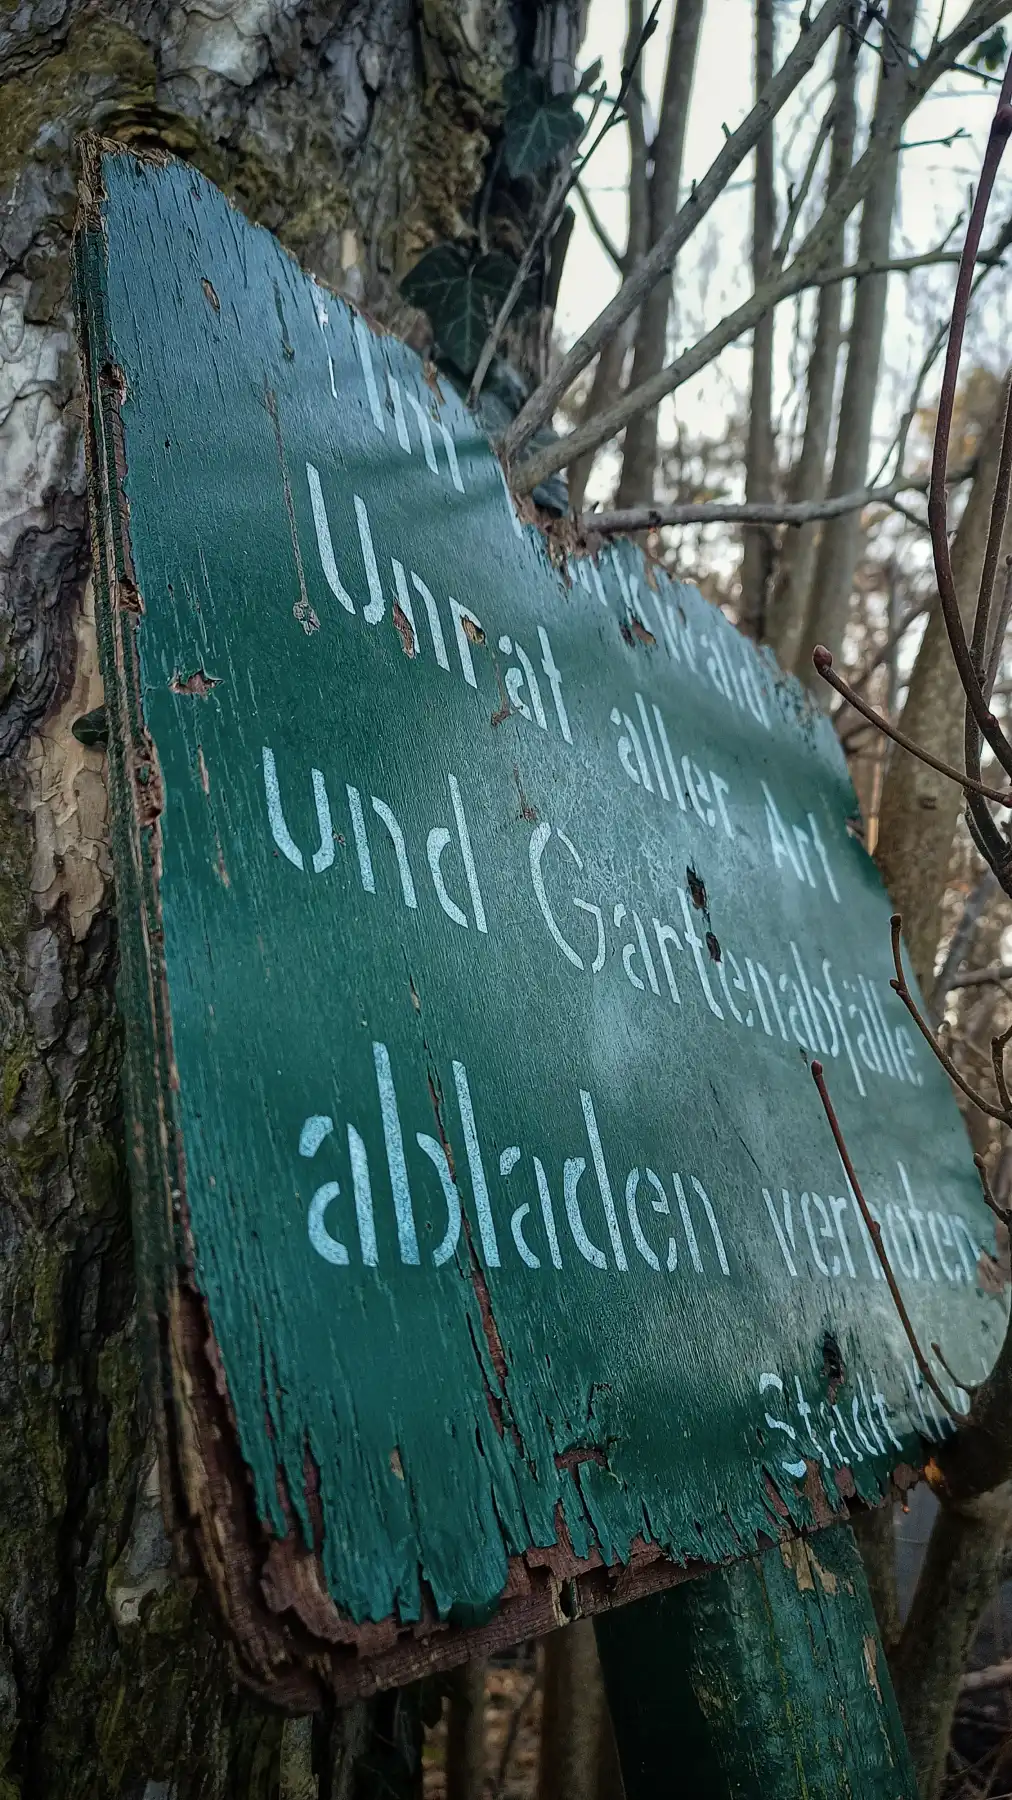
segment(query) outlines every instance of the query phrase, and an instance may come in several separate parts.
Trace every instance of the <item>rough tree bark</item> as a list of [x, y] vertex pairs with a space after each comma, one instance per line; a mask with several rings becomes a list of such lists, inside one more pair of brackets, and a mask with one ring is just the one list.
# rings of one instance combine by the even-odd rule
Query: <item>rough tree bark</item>
[[[822, 499], [825, 495], [827, 458], [830, 441], [841, 336], [843, 287], [838, 283], [818, 291], [815, 332], [806, 375], [807, 403], [802, 449], [787, 481], [787, 499], [793, 503]], [[819, 527], [810, 524], [785, 533], [781, 546], [773, 594], [768, 608], [764, 634], [785, 670], [795, 670], [814, 572]], [[840, 32], [834, 72], [834, 112], [826, 192], [831, 192], [849, 171], [853, 161], [856, 126], [856, 77], [858, 41], [850, 31]], [[845, 222], [841, 222], [826, 257], [826, 266], [841, 266], [845, 260]]]
[[[637, 254], [645, 254], [673, 219], [678, 208], [685, 137], [703, 10], [703, 0], [677, 0], [671, 31], [658, 129], [650, 147], [651, 169], [648, 194], [648, 240]], [[650, 409], [631, 420], [625, 434], [617, 504], [632, 504], [653, 498], [657, 456], [657, 409]], [[674, 276], [674, 270], [654, 286], [644, 300], [640, 313], [630, 379], [631, 386], [657, 373], [665, 361]]]
[[196, 1573], [165, 1540], [135, 1332], [133, 1256], [121, 1140], [118, 1028], [113, 997], [116, 952], [102, 748], [77, 722], [100, 706], [81, 449], [82, 408], [68, 288], [68, 254], [75, 207], [74, 137], [85, 128], [188, 157], [318, 274], [389, 322], [404, 326], [396, 281], [426, 245], [464, 235], [501, 118], [503, 75], [520, 61], [551, 71], [556, 87], [579, 42], [584, 0], [477, 0], [466, 9], [438, 0], [161, 0], [157, 3], [16, 0], [0, 9], [0, 929], [0, 1798], [8, 1800], [248, 1800], [408, 1792], [417, 1758], [417, 1707], [397, 1695], [341, 1716], [323, 1730], [269, 1714], [237, 1688]]
[[[851, 492], [865, 483], [880, 361], [889, 276], [872, 274], [856, 282], [848, 352], [829, 495]], [[824, 691], [810, 664], [814, 645], [824, 642], [838, 657], [847, 620], [853, 577], [860, 551], [862, 515], [855, 513], [827, 522], [821, 532], [798, 668], [801, 679]], [[903, 105], [917, 0], [890, 0], [882, 36], [880, 72], [871, 131], [872, 138], [890, 138]], [[872, 180], [863, 205], [857, 258], [883, 261], [888, 257], [899, 167], [899, 151], [886, 157]]]
[[[909, 755], [894, 749], [890, 756], [881, 797], [877, 859], [891, 897], [904, 922], [904, 934], [912, 966], [925, 994], [932, 991], [934, 962], [940, 934], [941, 907], [955, 832], [963, 805], [961, 789]], [[964, 707], [963, 694], [951, 655], [939, 606], [930, 611], [928, 624], [915, 661], [900, 724], [906, 734], [939, 757], [958, 764], [962, 755]], [[1012, 370], [1002, 384], [996, 410], [980, 448], [977, 469], [952, 546], [953, 572], [967, 622], [972, 615], [983, 562], [1004, 416]], [[1012, 522], [1006, 523], [1000, 561], [1012, 550]]]
[[[773, 499], [776, 452], [772, 417], [774, 313], [771, 308], [755, 326], [752, 336], [750, 389], [745, 464], [745, 501], [761, 502]], [[752, 286], [757, 289], [767, 276], [774, 251], [776, 224], [775, 158], [774, 126], [772, 120], [756, 144], [752, 220]], [[741, 586], [740, 617], [742, 628], [753, 638], [763, 635], [768, 586], [772, 572], [774, 540], [770, 529], [744, 528], [740, 582]], [[754, 0], [754, 92], [758, 99], [774, 72], [775, 24], [773, 0]]]

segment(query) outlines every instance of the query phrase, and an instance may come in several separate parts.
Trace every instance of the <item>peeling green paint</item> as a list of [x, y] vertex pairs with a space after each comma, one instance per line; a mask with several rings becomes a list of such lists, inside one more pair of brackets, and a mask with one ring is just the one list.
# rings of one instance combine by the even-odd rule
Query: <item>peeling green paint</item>
[[[889, 986], [888, 905], [872, 863], [847, 830], [855, 804], [833, 729], [691, 589], [667, 582], [628, 545], [559, 573], [535, 530], [517, 525], [488, 445], [453, 395], [436, 396], [410, 350], [370, 333], [191, 171], [106, 157], [102, 229], [80, 245], [103, 537], [99, 583], [123, 944], [138, 1225], [162, 1307], [190, 1255], [218, 1345], [264, 1531], [315, 1545], [345, 1633], [351, 1622], [440, 1618], [471, 1629], [494, 1616], [505, 1586], [557, 1551], [569, 1577], [652, 1553], [680, 1563], [741, 1557], [769, 1534], [820, 1522], [854, 1491], [878, 1500], [892, 1472], [947, 1428], [909, 1372], [909, 1350], [850, 1203], [806, 1065], [819, 1050], [871, 1199], [884, 1208], [913, 1317], [970, 1378], [986, 1367], [1004, 1333], [1005, 1305], [976, 1288], [976, 1254], [994, 1239], [944, 1075], [912, 1038]], [[125, 564], [124, 501], [143, 615], [106, 569]], [[108, 448], [122, 425], [123, 493]]]

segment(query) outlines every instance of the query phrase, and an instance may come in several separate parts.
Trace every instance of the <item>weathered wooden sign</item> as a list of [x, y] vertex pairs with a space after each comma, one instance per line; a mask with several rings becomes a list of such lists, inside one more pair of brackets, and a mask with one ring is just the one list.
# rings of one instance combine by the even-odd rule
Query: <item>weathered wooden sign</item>
[[947, 1082], [889, 988], [888, 901], [854, 827], [855, 802], [833, 729], [714, 609], [624, 545], [554, 567], [540, 531], [518, 519], [487, 441], [454, 393], [409, 350], [323, 290], [192, 170], [114, 155], [91, 167], [78, 260], [113, 788], [137, 1224], [160, 1341], [168, 1448], [248, 1673], [297, 1704], [321, 1668], [340, 1695], [359, 1693], [653, 1589], [880, 1494], [948, 1425], [918, 1373], [814, 1091], [808, 1063], [819, 1056], [919, 1336], [969, 1382], [987, 1370], [1004, 1330], [1005, 1302], [981, 1289], [979, 1264], [994, 1239]]

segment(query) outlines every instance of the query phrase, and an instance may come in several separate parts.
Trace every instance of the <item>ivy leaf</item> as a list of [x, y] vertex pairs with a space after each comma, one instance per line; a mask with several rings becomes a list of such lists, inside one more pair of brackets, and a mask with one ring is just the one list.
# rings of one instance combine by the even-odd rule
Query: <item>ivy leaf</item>
[[528, 66], [521, 66], [507, 72], [503, 82], [503, 97], [507, 110], [528, 104], [535, 105], [543, 104], [547, 96], [544, 79]]
[[[486, 252], [470, 265], [458, 246], [444, 243], [426, 251], [400, 284], [404, 299], [428, 313], [437, 349], [465, 375], [473, 373], [487, 334], [516, 276], [517, 265], [501, 251]], [[530, 304], [530, 293], [522, 294], [518, 305]]]
[[988, 72], [994, 72], [1004, 64], [1009, 50], [1004, 26], [999, 25], [976, 45], [969, 57], [970, 64], [977, 68], [982, 68]]
[[504, 156], [509, 173], [515, 177], [535, 173], [571, 147], [583, 131], [583, 120], [574, 107], [572, 95], [546, 95], [540, 83], [540, 94], [531, 86], [510, 103], [504, 122]]

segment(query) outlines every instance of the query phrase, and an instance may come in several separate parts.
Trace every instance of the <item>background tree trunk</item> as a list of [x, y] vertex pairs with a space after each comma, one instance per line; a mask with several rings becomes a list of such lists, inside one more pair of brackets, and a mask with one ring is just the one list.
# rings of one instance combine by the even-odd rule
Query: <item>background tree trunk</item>
[[[805, 428], [800, 455], [791, 470], [787, 485], [787, 499], [793, 504], [825, 497], [827, 460], [832, 426], [841, 337], [843, 286], [835, 283], [818, 291], [814, 338], [807, 366]], [[774, 591], [767, 611], [765, 635], [785, 670], [795, 670], [808, 609], [818, 543], [818, 527], [810, 524], [784, 533]], [[840, 31], [834, 73], [834, 111], [826, 192], [831, 194], [852, 166], [857, 118], [856, 101], [857, 40], [849, 30]], [[826, 257], [826, 266], [841, 266], [845, 259], [845, 221], [841, 221]]]
[[448, 1696], [448, 1721], [446, 1759], [446, 1800], [483, 1800], [485, 1749], [485, 1694], [487, 1665], [484, 1659], [474, 1658], [453, 1671], [447, 1682]]
[[[625, 250], [620, 259], [623, 271], [627, 271], [648, 251], [650, 239], [650, 196], [642, 76], [639, 70], [631, 82], [625, 108], [629, 151], [629, 175], [627, 187], [628, 220]], [[626, 356], [634, 335], [632, 329], [616, 333], [599, 354], [586, 404], [581, 413], [581, 424], [612, 403], [621, 389]], [[574, 513], [582, 509], [587, 484], [595, 458], [594, 451], [574, 461], [567, 472], [568, 498]], [[628, 0], [628, 23], [622, 67], [631, 67], [641, 42], [644, 25], [643, 0]]]
[[[757, 324], [752, 334], [751, 371], [745, 463], [745, 500], [752, 502], [773, 500], [776, 457], [772, 412], [773, 378], [774, 312], [771, 308]], [[752, 283], [757, 289], [767, 276], [775, 247], [776, 211], [774, 126], [772, 120], [756, 144], [752, 228]], [[770, 529], [744, 528], [741, 579], [740, 621], [743, 631], [754, 637], [763, 636], [768, 586], [773, 566], [774, 538]], [[754, 0], [754, 93], [758, 99], [774, 73], [775, 27], [773, 0]]]
[[584, 1618], [548, 1635], [544, 1641], [544, 1688], [538, 1787], [539, 1800], [623, 1800], [623, 1786], [592, 1620]]
[[75, 724], [100, 705], [81, 442], [82, 401], [69, 295], [69, 249], [75, 209], [74, 137], [85, 128], [187, 157], [323, 278], [398, 328], [419, 326], [398, 300], [397, 281], [428, 244], [464, 235], [501, 119], [503, 75], [522, 61], [563, 86], [582, 32], [583, 0], [480, 0], [465, 9], [429, 0], [355, 0], [341, 6], [169, 3], [153, 8], [68, 1], [0, 10], [0, 872], [0, 1796], [5, 1800], [246, 1800], [410, 1792], [417, 1783], [417, 1711], [410, 1695], [369, 1704], [320, 1732], [285, 1723], [238, 1690], [186, 1546], [166, 1542], [135, 1334], [133, 1262], [119, 1100], [120, 1034], [114, 1007], [115, 940], [103, 749], [74, 735]]
[[[877, 859], [891, 898], [904, 919], [904, 934], [913, 969], [926, 995], [932, 991], [934, 962], [941, 929], [941, 911], [957, 824], [964, 804], [960, 787], [906, 753], [894, 749], [890, 756], [881, 797]], [[941, 759], [961, 764], [964, 724], [964, 699], [938, 603], [932, 609], [913, 669], [900, 724], [906, 734]], [[953, 573], [967, 630], [973, 613], [982, 568], [998, 462], [1003, 422], [1012, 370], [1001, 386], [994, 417], [981, 445], [975, 476], [952, 546]], [[1012, 517], [1006, 523], [999, 565], [1012, 549]]]
[[[857, 280], [829, 496], [852, 492], [865, 484], [882, 346], [888, 283], [887, 275], [870, 275]], [[798, 667], [800, 678], [816, 687], [822, 700], [828, 691], [815, 675], [810, 659], [815, 645], [824, 642], [838, 657], [848, 616], [852, 585], [861, 545], [861, 513], [853, 512], [824, 524], [821, 534]], [[906, 91], [911, 40], [918, 0], [890, 0], [881, 46], [881, 67], [870, 136], [888, 142], [895, 132]], [[873, 178], [863, 204], [857, 258], [881, 262], [888, 258], [898, 176], [899, 150], [887, 156]]]
[[[650, 147], [651, 165], [648, 198], [647, 241], [634, 249], [635, 256], [647, 253], [673, 219], [678, 207], [686, 129], [703, 11], [703, 0], [677, 0], [671, 31], [658, 129]], [[657, 411], [654, 407], [634, 417], [626, 429], [617, 504], [623, 507], [652, 499], [657, 459]], [[674, 277], [674, 269], [651, 289], [641, 307], [630, 380], [632, 387], [658, 372], [665, 362]]]

